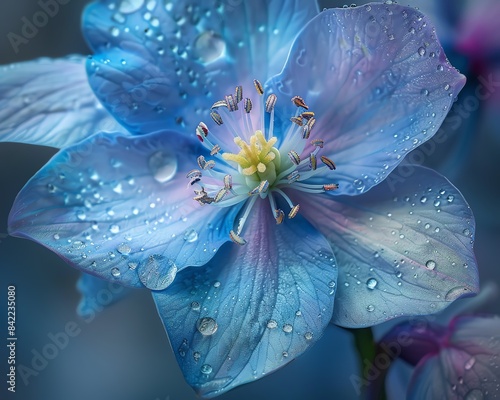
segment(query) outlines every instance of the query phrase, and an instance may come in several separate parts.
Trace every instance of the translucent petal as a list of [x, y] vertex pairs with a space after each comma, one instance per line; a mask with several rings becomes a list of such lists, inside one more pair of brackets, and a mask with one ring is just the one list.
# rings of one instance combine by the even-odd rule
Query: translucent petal
[[[296, 108], [288, 99], [296, 95], [301, 96], [316, 115], [316, 124], [310, 137], [325, 139], [323, 154], [329, 156], [337, 164], [336, 181], [341, 187], [334, 195], [346, 194], [353, 195], [363, 193], [384, 179], [400, 162], [406, 154], [434, 135], [440, 126], [465, 80], [448, 62], [429, 21], [417, 10], [393, 4], [370, 4], [363, 7], [325, 10], [305, 27], [295, 42], [283, 72], [268, 83], [268, 89], [279, 95], [276, 110], [282, 125], [287, 125]], [[279, 131], [280, 122], [276, 122]]]
[[438, 354], [422, 360], [415, 370], [408, 391], [408, 399], [414, 400], [426, 398], [439, 399], [443, 398], [455, 400], [463, 399], [472, 400], [479, 400], [486, 399], [497, 392], [500, 381], [500, 371], [498, 364], [500, 353], [500, 317], [462, 317], [457, 319], [451, 327], [452, 333], [447, 346], [442, 348]]
[[300, 216], [277, 227], [267, 202], [257, 202], [243, 233], [249, 242], [245, 245], [226, 244], [204, 268], [189, 268], [179, 273], [173, 285], [164, 291], [153, 294], [178, 361], [188, 383], [204, 397], [216, 396], [238, 385], [258, 379], [291, 361], [319, 339], [328, 323], [332, 313], [337, 272], [334, 258], [329, 245], [321, 234], [315, 230]]
[[460, 193], [451, 183], [434, 171], [420, 167], [411, 167], [412, 174], [395, 182], [391, 177], [362, 196], [340, 196], [333, 198], [326, 195], [318, 196], [300, 195], [293, 199], [301, 204], [301, 213], [327, 237], [332, 246], [339, 265], [339, 285], [333, 322], [342, 326], [355, 327], [370, 326], [401, 315], [419, 315], [433, 313], [443, 309], [457, 298], [478, 293], [478, 274], [473, 248], [475, 225], [471, 210]]
[[87, 7], [84, 17], [84, 34], [89, 44], [96, 54], [88, 64], [90, 82], [98, 97], [113, 115], [131, 131], [137, 133], [147, 133], [177, 124], [181, 127], [195, 128], [200, 119], [209, 120], [208, 111], [213, 103], [234, 92], [235, 87], [240, 84], [250, 89], [254, 78], [264, 81], [282, 69], [292, 41], [297, 31], [310, 19], [317, 14], [317, 3], [313, 1], [260, 0], [223, 2], [212, 0], [203, 2], [124, 0], [117, 2], [108, 0], [94, 3]]
[[124, 287], [116, 283], [107, 281], [86, 273], [82, 273], [77, 283], [77, 287], [81, 295], [80, 303], [78, 305], [78, 314], [83, 317], [88, 318], [92, 318], [106, 307], [120, 300], [130, 292], [130, 289]]
[[60, 148], [73, 144], [100, 131], [125, 131], [105, 110], [94, 95], [88, 83], [85, 68], [86, 57], [76, 56], [57, 59], [42, 59], [3, 66], [0, 69], [0, 142], [17, 142], [49, 146]]
[[32, 239], [51, 249], [76, 268], [108, 280], [131, 286], [145, 286], [154, 290], [170, 284], [177, 271], [188, 266], [204, 265], [227, 239], [235, 217], [239, 210], [237, 206], [223, 209], [207, 206], [203, 207], [193, 200], [193, 190], [185, 174], [195, 166], [197, 146], [178, 138], [173, 144], [170, 131], [133, 138], [115, 134], [99, 134], [79, 144], [61, 151], [28, 182], [17, 197], [9, 218], [9, 228], [12, 235]]

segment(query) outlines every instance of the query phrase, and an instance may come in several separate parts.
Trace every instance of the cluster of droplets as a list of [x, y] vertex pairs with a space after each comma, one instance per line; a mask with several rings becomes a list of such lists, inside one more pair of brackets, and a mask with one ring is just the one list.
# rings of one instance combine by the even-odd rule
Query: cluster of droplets
[[[194, 199], [202, 205], [213, 205], [221, 207], [231, 206], [248, 200], [236, 227], [230, 233], [231, 241], [243, 245], [247, 242], [241, 236], [241, 232], [253, 206], [258, 198], [268, 199], [277, 224], [281, 224], [285, 217], [285, 212], [277, 206], [275, 196], [280, 196], [289, 206], [288, 219], [294, 218], [299, 211], [300, 205], [293, 202], [284, 190], [293, 189], [314, 194], [338, 189], [338, 185], [334, 183], [312, 184], [306, 181], [319, 173], [336, 169], [334, 162], [326, 156], [318, 154], [324, 146], [323, 139], [314, 139], [308, 142], [316, 122], [315, 115], [301, 97], [296, 96], [291, 99], [297, 108], [295, 115], [290, 118], [290, 126], [280, 144], [274, 134], [274, 110], [277, 99], [276, 94], [270, 94], [262, 104], [262, 108], [269, 117], [260, 112], [258, 120], [252, 119], [250, 115], [254, 107], [251, 98], [243, 98], [243, 89], [238, 85], [234, 93], [213, 104], [210, 114], [217, 126], [226, 125], [239, 152], [235, 153], [226, 150], [231, 144], [213, 134], [209, 139], [209, 130], [206, 124], [201, 121], [196, 130], [196, 135], [215, 160], [199, 156], [197, 160], [199, 168], [189, 171], [187, 175], [191, 186], [196, 186]], [[254, 85], [259, 97], [264, 94], [263, 85], [256, 79]], [[308, 144], [314, 149], [304, 154]], [[239, 111], [239, 119], [232, 115]]]

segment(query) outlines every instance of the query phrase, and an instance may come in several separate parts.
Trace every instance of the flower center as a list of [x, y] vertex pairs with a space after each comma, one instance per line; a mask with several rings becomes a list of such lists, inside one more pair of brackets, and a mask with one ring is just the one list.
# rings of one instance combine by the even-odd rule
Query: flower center
[[[282, 224], [286, 214], [278, 206], [277, 197], [289, 207], [288, 218], [294, 218], [299, 210], [299, 204], [294, 204], [289, 195], [290, 189], [311, 193], [321, 193], [337, 189], [338, 185], [333, 183], [317, 184], [310, 179], [319, 174], [324, 174], [337, 168], [331, 159], [325, 156], [319, 158], [323, 165], [318, 166], [318, 154], [324, 146], [324, 141], [320, 139], [309, 140], [316, 119], [302, 98], [295, 96], [292, 100], [298, 110], [292, 118], [289, 129], [278, 137], [274, 136], [274, 108], [278, 97], [274, 94], [269, 95], [265, 102], [256, 103], [262, 108], [252, 115], [253, 103], [248, 97], [243, 100], [243, 88], [238, 85], [234, 95], [229, 95], [212, 106], [211, 117], [219, 127], [224, 124], [232, 136], [232, 140], [227, 140], [229, 135], [212, 134], [210, 139], [208, 126], [201, 121], [196, 130], [196, 135], [213, 157], [221, 162], [206, 160], [204, 156], [198, 156], [199, 169], [192, 170], [187, 175], [191, 185], [196, 187], [194, 199], [202, 205], [209, 205], [225, 207], [245, 202], [236, 226], [230, 233], [230, 238], [236, 243], [242, 245], [247, 242], [241, 236], [246, 221], [257, 199], [268, 199], [277, 224]], [[259, 81], [254, 81], [257, 92], [261, 97], [265, 91]], [[242, 110], [238, 105], [243, 102]]]

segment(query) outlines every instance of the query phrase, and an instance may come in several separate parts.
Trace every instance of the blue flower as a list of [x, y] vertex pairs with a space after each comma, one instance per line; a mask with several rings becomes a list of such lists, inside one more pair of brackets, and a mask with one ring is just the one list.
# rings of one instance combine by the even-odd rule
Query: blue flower
[[[407, 396], [409, 400], [426, 398], [439, 399], [482, 399], [495, 394], [498, 390], [500, 375], [497, 363], [500, 356], [500, 318], [487, 316], [461, 316], [452, 320], [447, 328], [437, 324], [405, 323], [395, 326], [380, 342], [388, 348], [396, 344], [401, 351], [400, 357], [411, 365], [415, 367], [408, 388]], [[404, 345], [400, 347], [398, 339], [404, 338]]]
[[291, 361], [319, 339], [329, 322], [348, 327], [370, 326], [400, 315], [426, 314], [441, 310], [457, 298], [478, 292], [477, 269], [473, 252], [474, 224], [472, 213], [458, 190], [437, 172], [411, 165], [406, 176], [388, 176], [410, 150], [434, 136], [465, 80], [448, 62], [430, 24], [419, 11], [392, 4], [372, 4], [365, 7], [319, 11], [313, 2], [243, 1], [219, 6], [217, 1], [199, 3], [126, 1], [119, 3], [103, 1], [90, 4], [84, 15], [84, 33], [95, 55], [86, 63], [90, 86], [107, 111], [132, 134], [100, 133], [62, 150], [30, 180], [17, 197], [9, 218], [10, 234], [39, 242], [80, 270], [123, 285], [150, 289], [187, 382], [207, 398], [261, 377]]

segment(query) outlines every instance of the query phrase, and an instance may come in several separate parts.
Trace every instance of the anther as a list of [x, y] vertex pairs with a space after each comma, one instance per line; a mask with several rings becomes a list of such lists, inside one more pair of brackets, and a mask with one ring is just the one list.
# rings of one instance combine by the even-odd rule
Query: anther
[[240, 245], [244, 245], [247, 243], [245, 239], [244, 239], [238, 235], [232, 230], [229, 233], [229, 235], [232, 241], [237, 244]]
[[221, 115], [216, 111], [211, 111], [210, 115], [214, 122], [219, 126], [223, 124], [223, 121]]
[[202, 169], [205, 169], [206, 164], [206, 160], [205, 160], [204, 156], [199, 156], [197, 159], [198, 166]]
[[291, 208], [291, 209], [288, 215], [289, 220], [290, 219], [294, 218], [297, 214], [299, 210], [300, 206], [299, 204], [298, 204]]
[[213, 104], [211, 108], [214, 109], [222, 107], [228, 107], [227, 101], [225, 100], [219, 100]]
[[288, 152], [288, 155], [290, 159], [295, 165], [299, 165], [301, 161], [299, 154], [296, 151], [292, 150]]
[[203, 169], [207, 170], [209, 169], [213, 169], [215, 166], [215, 161], [211, 160], [208, 161], [207, 160]]
[[271, 113], [274, 108], [275, 105], [277, 100], [277, 96], [274, 94], [270, 94], [267, 99], [265, 104], [266, 110], [267, 113]]
[[336, 167], [333, 161], [327, 157], [325, 156], [321, 156], [321, 161], [331, 170], [335, 170], [336, 168]]
[[313, 139], [311, 142], [312, 145], [320, 148], [323, 148], [324, 144], [324, 140], [320, 139]]
[[237, 86], [235, 90], [235, 95], [236, 103], [239, 103], [243, 98], [243, 90], [242, 86]]
[[244, 104], [244, 108], [246, 113], [250, 113], [253, 107], [252, 101], [248, 98], [245, 98]]
[[327, 184], [323, 185], [323, 187], [324, 192], [325, 191], [329, 191], [336, 190], [340, 187], [339, 186], [338, 184]]
[[195, 178], [203, 176], [202, 175], [201, 171], [194, 169], [187, 173], [186, 178], [190, 178], [188, 179]]
[[284, 218], [284, 212], [280, 209], [276, 209], [275, 212], [275, 216], [276, 222], [277, 224], [281, 224], [283, 222]]
[[291, 100], [297, 107], [301, 107], [307, 110], [309, 109], [309, 108], [301, 97], [297, 96], [294, 96]]
[[290, 118], [291, 122], [292, 122], [301, 127], [304, 125], [303, 120], [303, 118], [299, 116], [300, 117], [294, 117]]
[[236, 101], [235, 102], [235, 97], [232, 95], [227, 95], [225, 97], [229, 112], [233, 112], [237, 110], [238, 110], [238, 105]]
[[224, 185], [224, 187], [228, 190], [232, 189], [232, 176], [228, 174], [229, 175], [225, 175], [223, 179]]
[[313, 153], [311, 153], [310, 156], [310, 166], [311, 170], [316, 170], [317, 168], [317, 159], [315, 154]]
[[315, 123], [315, 118], [310, 118], [307, 123], [303, 128], [303, 137], [304, 139], [308, 139], [310, 135], [312, 129]]
[[229, 191], [225, 188], [223, 188], [219, 190], [214, 199], [214, 202], [217, 203], [221, 201], [228, 192]]
[[264, 91], [262, 84], [258, 80], [254, 80], [254, 85], [259, 95], [263, 95]]
[[299, 173], [296, 170], [291, 173], [291, 174], [287, 176], [288, 182], [290, 184], [291, 184], [297, 181], [300, 177]]
[[214, 145], [210, 153], [210, 155], [214, 156], [215, 154], [219, 153], [219, 152], [221, 149], [220, 145]]
[[309, 120], [315, 116], [315, 113], [311, 111], [306, 111], [301, 114], [301, 118], [302, 117], [307, 120]]
[[203, 139], [207, 137], [209, 131], [207, 126], [205, 123], [201, 122], [200, 122], [197, 127], [196, 130], [196, 134], [198, 138], [202, 143], [205, 140]]

